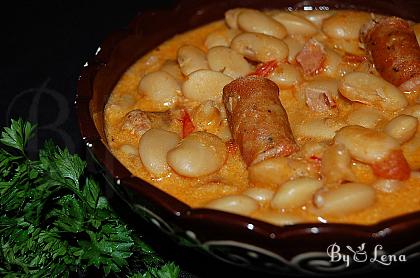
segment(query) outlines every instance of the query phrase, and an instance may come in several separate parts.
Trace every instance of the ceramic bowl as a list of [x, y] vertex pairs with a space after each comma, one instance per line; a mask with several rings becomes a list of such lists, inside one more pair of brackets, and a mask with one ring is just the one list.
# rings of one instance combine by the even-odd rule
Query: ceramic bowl
[[332, 1], [268, 1], [262, 0], [185, 1], [181, 0], [171, 9], [140, 13], [132, 21], [126, 29], [110, 34], [100, 46], [95, 56], [87, 62], [81, 72], [78, 84], [76, 107], [82, 135], [88, 151], [101, 168], [101, 172], [108, 184], [138, 215], [157, 227], [181, 245], [193, 248], [223, 261], [264, 272], [288, 274], [326, 274], [371, 271], [389, 264], [420, 257], [420, 212], [404, 215], [369, 226], [345, 224], [303, 224], [281, 227], [246, 217], [208, 209], [194, 209], [139, 178], [133, 176], [109, 151], [104, 133], [103, 108], [114, 86], [126, 69], [138, 59], [149, 51], [174, 35], [197, 27], [215, 20], [222, 19], [226, 10], [237, 7], [296, 9], [356, 9], [394, 15], [420, 22], [420, 2], [416, 0], [412, 1], [364, 1], [360, 0]]

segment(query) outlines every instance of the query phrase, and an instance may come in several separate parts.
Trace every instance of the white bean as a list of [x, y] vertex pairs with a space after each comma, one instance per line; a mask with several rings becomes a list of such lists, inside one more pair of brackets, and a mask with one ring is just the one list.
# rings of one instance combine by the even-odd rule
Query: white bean
[[271, 202], [271, 207], [279, 209], [286, 209], [300, 207], [306, 204], [312, 197], [315, 192], [322, 187], [322, 183], [316, 179], [306, 177], [302, 177], [294, 180], [289, 181], [279, 186]]
[[166, 158], [168, 151], [174, 148], [178, 143], [180, 141], [180, 137], [175, 133], [160, 129], [155, 129], [153, 128], [144, 133], [140, 140], [139, 145], [139, 154], [143, 164], [148, 171], [154, 175], [158, 177], [162, 176], [166, 174], [171, 170], [167, 162]]
[[373, 128], [377, 126], [383, 119], [382, 113], [376, 109], [372, 107], [368, 106], [362, 106], [355, 108], [353, 111], [348, 114], [347, 119], [347, 123], [351, 125], [358, 125], [367, 128]]
[[234, 79], [222, 73], [214, 71], [208, 70], [199, 70], [194, 72], [189, 75], [187, 80], [183, 83], [182, 88], [183, 95], [188, 98], [192, 100], [203, 102], [209, 100], [221, 101], [223, 91], [223, 87], [229, 83]]
[[221, 46], [217, 46], [210, 49], [207, 54], [207, 59], [211, 70], [222, 72], [222, 73], [235, 79], [242, 76], [246, 75], [252, 71], [252, 67], [242, 55], [235, 51], [230, 48]]
[[388, 156], [392, 151], [400, 148], [398, 141], [383, 132], [358, 126], [346, 126], [338, 131], [335, 137], [335, 142], [339, 144], [343, 144], [349, 151], [352, 157], [362, 162], [370, 164], [382, 160]]
[[288, 58], [288, 48], [286, 44], [281, 40], [274, 37], [262, 34], [245, 32], [240, 34], [233, 39], [231, 43], [231, 48], [235, 50], [247, 58], [251, 60], [262, 62], [266, 62], [271, 60], [284, 61]]
[[244, 195], [248, 196], [261, 203], [265, 203], [271, 201], [272, 198], [274, 194], [275, 193], [271, 190], [266, 188], [258, 187], [253, 187], [243, 192]]
[[335, 135], [336, 131], [340, 129], [343, 125], [340, 122], [327, 118], [321, 119], [310, 120], [303, 123], [295, 127], [294, 132], [298, 137], [312, 138], [318, 140], [328, 140], [332, 139]]
[[258, 202], [248, 196], [242, 195], [230, 195], [212, 201], [206, 204], [206, 208], [214, 209], [237, 214], [244, 215], [248, 215], [254, 211], [259, 208]]
[[400, 115], [391, 120], [384, 128], [384, 132], [396, 139], [401, 143], [403, 143], [409, 141], [415, 134], [417, 130], [418, 123], [418, 119], [412, 116], [406, 115]]
[[382, 192], [386, 193], [390, 193], [394, 192], [399, 189], [402, 185], [401, 181], [388, 179], [380, 179], [371, 185], [374, 187], [374, 188]]
[[390, 83], [379, 77], [370, 74], [359, 72], [353, 72], [345, 75], [341, 80], [339, 86], [339, 90], [342, 95], [352, 101], [360, 102], [366, 104], [374, 105], [386, 110], [394, 111], [406, 107], [408, 103], [406, 98], [400, 90]]
[[342, 145], [334, 144], [326, 149], [322, 156], [321, 169], [321, 174], [324, 179], [326, 184], [338, 184], [344, 181], [355, 181], [355, 176], [351, 169], [351, 159], [349, 151]]
[[262, 12], [255, 10], [247, 10], [240, 12], [237, 18], [237, 21], [239, 28], [247, 32], [261, 33], [281, 39], [287, 35], [287, 31], [285, 27], [280, 23]]
[[225, 12], [225, 19], [226, 23], [230, 28], [234, 29], [238, 29], [238, 17], [241, 12], [245, 11], [249, 11], [252, 9], [240, 8], [234, 8], [236, 9], [231, 9]]
[[315, 213], [322, 215], [329, 215], [340, 216], [361, 211], [373, 205], [376, 198], [375, 190], [371, 186], [357, 183], [347, 183], [338, 186], [337, 188], [328, 191], [322, 190], [319, 191], [315, 194], [314, 199], [315, 206], [319, 209]]
[[169, 151], [167, 155], [167, 161], [174, 171], [181, 175], [189, 177], [198, 177], [210, 174], [220, 169], [225, 162], [227, 156], [225, 144], [223, 142], [220, 138], [212, 134], [205, 132], [194, 132], [182, 140], [180, 144], [175, 148]]
[[302, 81], [302, 77], [300, 72], [298, 68], [294, 65], [292, 65], [285, 63], [279, 63], [277, 67], [275, 69], [267, 78], [273, 81], [281, 88], [288, 88], [292, 87], [296, 85]]
[[208, 69], [208, 63], [206, 59], [206, 54], [202, 50], [197, 47], [190, 45], [184, 45], [178, 49], [177, 58], [179, 64], [182, 72], [184, 75], [188, 75], [193, 72], [199, 70], [204, 69]]
[[155, 102], [167, 107], [173, 106], [176, 101], [178, 92], [180, 94], [180, 86], [177, 80], [171, 75], [166, 72], [162, 71], [157, 71], [145, 75], [140, 82], [139, 87], [140, 91], [148, 98]]
[[304, 45], [304, 43], [300, 41], [289, 36], [287, 36], [287, 37], [283, 39], [283, 41], [288, 47], [289, 52], [288, 55], [288, 62], [291, 63], [295, 62], [296, 55], [301, 51]]
[[332, 38], [338, 38], [350, 40], [359, 40], [359, 32], [362, 25], [368, 22], [371, 18], [368, 13], [352, 12], [347, 11], [345, 12], [338, 12], [334, 15], [324, 20], [322, 27], [323, 32]]
[[308, 36], [312, 36], [318, 32], [317, 27], [311, 22], [307, 20], [307, 19], [296, 14], [293, 14], [289, 12], [280, 12], [274, 15], [273, 14], [273, 19], [281, 23], [287, 30], [288, 34]]
[[176, 61], [172, 60], [167, 60], [162, 66], [159, 70], [164, 71], [171, 75], [176, 79], [179, 81], [181, 81], [185, 78], [184, 77], [180, 69], [179, 65]]
[[318, 27], [321, 27], [324, 20], [332, 16], [332, 15], [336, 12], [331, 10], [327, 11], [318, 11], [314, 10], [312, 11], [298, 11], [297, 13], [301, 14], [302, 15], [308, 20]]
[[214, 33], [210, 33], [206, 38], [206, 39], [204, 43], [208, 50], [209, 49], [219, 46], [223, 46], [228, 47], [230, 44], [227, 38], [222, 34], [218, 32], [212, 32]]
[[273, 211], [264, 211], [258, 215], [258, 219], [260, 219], [264, 221], [275, 225], [282, 226], [292, 225], [305, 222], [305, 221], [306, 220], [299, 216], [289, 213]]
[[248, 169], [249, 178], [251, 182], [255, 184], [270, 185], [278, 185], [283, 183], [290, 179], [293, 173], [291, 168], [289, 167], [287, 158], [283, 157], [279, 157], [275, 158], [269, 159], [263, 161], [256, 164], [251, 165]]
[[420, 104], [414, 104], [416, 105], [411, 105], [405, 108], [401, 113], [401, 114], [408, 115], [415, 117], [419, 120], [420, 120]]
[[211, 47], [222, 46], [229, 47], [231, 42], [234, 37], [238, 35], [241, 31], [237, 29], [228, 29], [224, 31], [218, 31], [210, 33], [206, 38], [205, 43], [204, 43], [207, 48], [208, 49], [213, 48]]

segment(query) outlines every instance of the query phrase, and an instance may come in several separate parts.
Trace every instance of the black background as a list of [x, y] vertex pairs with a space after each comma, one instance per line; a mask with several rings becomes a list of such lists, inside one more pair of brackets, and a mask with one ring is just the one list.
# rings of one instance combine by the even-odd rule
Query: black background
[[[1, 126], [9, 125], [10, 119], [21, 117], [38, 124], [39, 129], [37, 137], [31, 142], [30, 151], [35, 151], [46, 138], [51, 138], [60, 145], [64, 146], [86, 158], [84, 148], [81, 142], [77, 119], [74, 110], [74, 101], [78, 75], [85, 62], [94, 55], [101, 42], [111, 31], [122, 28], [139, 12], [149, 9], [171, 9], [177, 1], [115, 1], [111, 2], [101, 1], [56, 1], [9, 2], [7, 6], [2, 5], [0, 18], [1, 24], [0, 95], [0, 120]], [[201, 255], [176, 246], [147, 226], [138, 227], [144, 235], [144, 240], [153, 246], [162, 256], [179, 264], [183, 270], [182, 277], [224, 277], [228, 276], [239, 277], [272, 277], [265, 275], [231, 267]], [[387, 269], [380, 274], [400, 275], [404, 273], [415, 273], [415, 262]], [[118, 212], [127, 217], [128, 212], [118, 203]]]

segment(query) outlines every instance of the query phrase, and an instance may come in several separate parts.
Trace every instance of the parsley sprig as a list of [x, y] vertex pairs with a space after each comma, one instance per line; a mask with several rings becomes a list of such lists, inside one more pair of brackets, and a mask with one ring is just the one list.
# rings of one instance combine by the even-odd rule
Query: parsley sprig
[[[136, 277], [178, 277], [180, 270], [174, 263], [166, 263], [145, 243], [131, 230], [120, 219], [110, 206], [106, 198], [102, 196], [99, 184], [91, 177], [85, 175], [86, 163], [76, 155], [71, 154], [67, 149], [61, 149], [51, 141], [47, 141], [39, 152], [37, 159], [30, 159], [24, 149], [35, 133], [36, 126], [20, 119], [11, 121], [11, 126], [5, 128], [1, 134], [0, 141], [3, 145], [0, 149], [0, 277], [61, 277], [76, 274], [84, 276], [93, 270], [95, 274]], [[130, 271], [129, 260], [133, 256], [142, 258], [145, 269], [141, 274]]]

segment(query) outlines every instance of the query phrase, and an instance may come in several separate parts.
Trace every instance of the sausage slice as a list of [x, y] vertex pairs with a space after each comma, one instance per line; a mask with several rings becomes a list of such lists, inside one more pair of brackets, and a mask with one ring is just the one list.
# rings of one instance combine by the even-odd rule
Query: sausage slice
[[270, 80], [262, 77], [254, 76], [249, 76], [242, 78], [236, 79], [224, 87], [223, 92], [223, 100], [227, 113], [228, 122], [234, 139], [239, 146], [243, 159], [248, 166], [273, 157], [283, 156], [287, 156], [298, 150], [298, 147], [293, 136], [288, 119], [288, 117], [279, 99], [279, 91], [277, 85]]
[[376, 68], [383, 78], [393, 84], [399, 86], [406, 82], [413, 83], [419, 79], [420, 71], [420, 47], [418, 43], [414, 32], [407, 21], [397, 17], [383, 17], [374, 20], [366, 24], [361, 30], [361, 39], [370, 55], [373, 62]]

